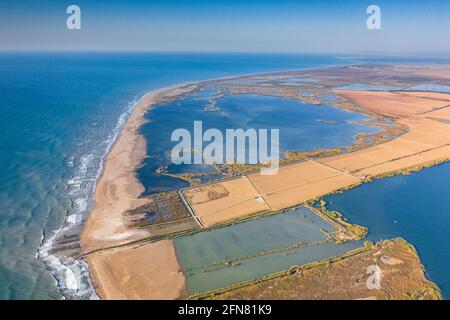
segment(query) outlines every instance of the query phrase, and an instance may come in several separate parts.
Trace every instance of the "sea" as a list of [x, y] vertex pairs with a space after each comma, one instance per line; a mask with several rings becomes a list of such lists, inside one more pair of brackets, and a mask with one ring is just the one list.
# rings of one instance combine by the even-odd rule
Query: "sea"
[[[0, 54], [0, 109], [1, 113], [0, 158], [0, 299], [97, 299], [89, 283], [88, 268], [85, 263], [71, 260], [61, 260], [51, 252], [55, 237], [79, 229], [93, 207], [93, 192], [98, 178], [101, 173], [104, 159], [137, 102], [148, 91], [180, 83], [238, 75], [359, 63], [361, 58], [320, 55], [271, 54], [166, 53], [41, 52], [11, 52]], [[449, 234], [449, 224], [441, 224], [439, 218], [450, 211], [450, 204], [441, 199], [446, 196], [443, 192], [433, 200], [443, 203], [432, 210], [423, 210], [428, 222], [425, 226], [418, 213], [409, 222], [411, 233], [421, 232], [424, 227], [444, 229]], [[450, 175], [448, 170], [429, 179], [427, 183], [448, 182]], [[431, 247], [417, 245], [426, 267], [432, 270], [433, 260], [427, 260], [424, 250], [435, 250]], [[446, 289], [445, 276], [435, 276], [439, 270], [430, 272], [431, 278]], [[231, 108], [241, 101], [229, 101]], [[389, 61], [377, 58], [376, 63]], [[381, 233], [388, 236], [402, 233]], [[141, 173], [149, 163], [147, 158]], [[350, 216], [358, 223], [371, 227]], [[414, 244], [415, 238], [406, 236]], [[448, 236], [441, 238], [444, 244]], [[403, 222], [402, 218], [391, 218]], [[409, 212], [408, 206], [403, 212]]]

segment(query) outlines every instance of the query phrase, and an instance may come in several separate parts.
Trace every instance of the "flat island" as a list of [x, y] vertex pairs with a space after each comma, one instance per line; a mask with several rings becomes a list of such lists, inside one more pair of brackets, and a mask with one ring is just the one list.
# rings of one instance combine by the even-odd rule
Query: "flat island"
[[[439, 289], [425, 277], [416, 252], [404, 240], [396, 239], [373, 244], [363, 243], [368, 228], [352, 224], [345, 219], [345, 213], [329, 211], [322, 197], [392, 175], [408, 173], [446, 162], [450, 159], [450, 94], [433, 90], [433, 86], [441, 88], [450, 85], [450, 66], [413, 66], [355, 65], [350, 66], [261, 74], [191, 83], [152, 92], [141, 99], [109, 154], [95, 192], [95, 208], [87, 220], [81, 238], [82, 252], [78, 258], [87, 260], [96, 291], [102, 299], [140, 299], [217, 298], [306, 299], [440, 299]], [[158, 177], [182, 181], [187, 186], [150, 193], [136, 175], [152, 146], [147, 144], [141, 130], [147, 121], [146, 115], [158, 105], [176, 104], [194, 96], [207, 101], [204, 111], [226, 117], [228, 110], [220, 105], [228, 98], [235, 96], [268, 96], [299, 101], [299, 108], [324, 108], [324, 104], [351, 114], [365, 116], [357, 122], [362, 130], [343, 145], [327, 139], [322, 148], [296, 149], [295, 143], [287, 143], [289, 149], [282, 150], [281, 168], [275, 176], [260, 176], [258, 165], [217, 164], [207, 171], [187, 169], [181, 172], [171, 171], [170, 165], [162, 165], [151, 173]], [[364, 280], [369, 260], [382, 265], [384, 290], [367, 290]], [[330, 132], [346, 121], [337, 119], [317, 119], [317, 126], [326, 126]], [[331, 282], [335, 291], [327, 290]], [[348, 264], [358, 270], [348, 270]], [[352, 128], [341, 127], [351, 133]]]

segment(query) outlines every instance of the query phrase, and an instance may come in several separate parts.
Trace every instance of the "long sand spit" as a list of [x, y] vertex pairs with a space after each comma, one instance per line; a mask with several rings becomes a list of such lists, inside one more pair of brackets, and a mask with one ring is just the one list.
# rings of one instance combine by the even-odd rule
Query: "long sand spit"
[[[135, 172], [146, 154], [146, 142], [143, 136], [139, 134], [139, 129], [145, 121], [145, 114], [151, 106], [194, 90], [198, 86], [194, 84], [167, 88], [151, 92], [142, 98], [135, 107], [120, 135], [106, 158], [103, 173], [96, 185], [95, 196], [95, 206], [86, 223], [81, 238], [81, 245], [84, 253], [91, 252], [140, 239], [152, 235], [148, 230], [127, 229], [122, 220], [122, 212], [143, 204], [144, 200], [137, 198], [145, 190], [136, 177]], [[184, 277], [180, 271], [171, 240], [135, 250], [117, 250], [93, 253], [86, 256], [95, 288], [101, 298], [112, 299], [176, 299], [184, 285]]]

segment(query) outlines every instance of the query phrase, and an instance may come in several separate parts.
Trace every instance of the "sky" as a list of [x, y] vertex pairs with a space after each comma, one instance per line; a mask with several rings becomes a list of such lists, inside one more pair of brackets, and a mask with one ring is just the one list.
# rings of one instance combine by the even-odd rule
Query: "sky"
[[[63, 0], [0, 0], [0, 51], [165, 51], [188, 52], [265, 52], [320, 53], [419, 54], [450, 55], [450, 0], [371, 0], [343, 0], [325, 1], [317, 0], [273, 1], [217, 0], [202, 1], [170, 0], [148, 1], [128, 0], [98, 0], [94, 1], [76, 0], [67, 1]], [[369, 30], [366, 25], [367, 15], [366, 10], [373, 3], [381, 8], [381, 30]], [[74, 4], [81, 8], [81, 30], [69, 30], [66, 26], [66, 21], [69, 16], [66, 12], [67, 7]]]

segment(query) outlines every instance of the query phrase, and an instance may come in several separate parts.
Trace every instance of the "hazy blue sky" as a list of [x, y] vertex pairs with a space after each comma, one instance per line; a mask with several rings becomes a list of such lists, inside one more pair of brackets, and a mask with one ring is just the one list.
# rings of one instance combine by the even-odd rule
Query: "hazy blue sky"
[[[105, 0], [90, 1], [76, 0], [69, 1], [27, 0], [0, 1], [0, 50], [107, 50], [150, 51], [288, 52], [361, 53], [427, 53], [450, 54], [450, 0], [408, 0], [366, 1], [362, 0], [326, 1], [315, 0], [275, 1], [224, 1], [220, 0], [198, 1], [170, 0], [161, 1]], [[366, 9], [369, 4], [376, 4], [381, 7], [382, 19], [382, 30], [369, 31], [366, 27]], [[79, 5], [82, 13], [82, 29], [69, 31], [66, 27], [66, 7], [71, 4]]]

